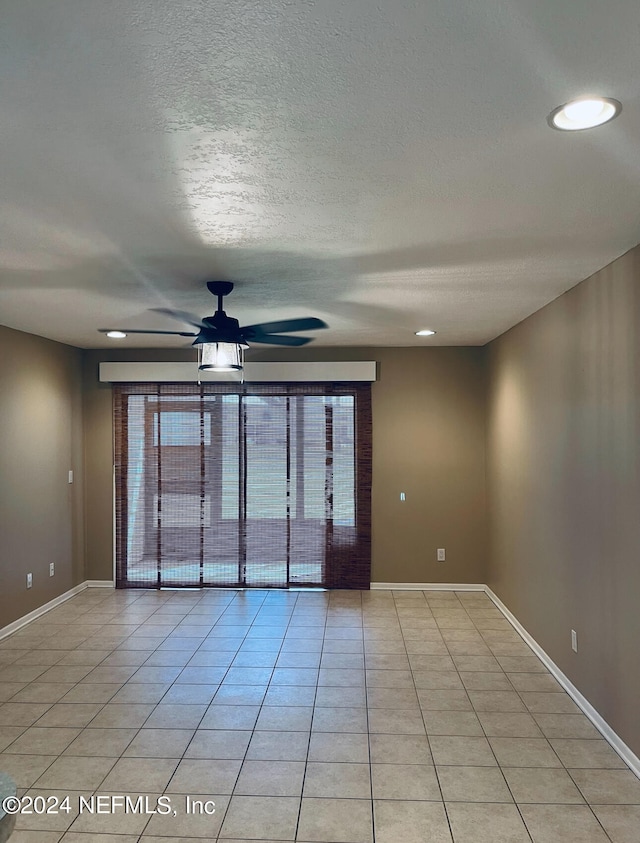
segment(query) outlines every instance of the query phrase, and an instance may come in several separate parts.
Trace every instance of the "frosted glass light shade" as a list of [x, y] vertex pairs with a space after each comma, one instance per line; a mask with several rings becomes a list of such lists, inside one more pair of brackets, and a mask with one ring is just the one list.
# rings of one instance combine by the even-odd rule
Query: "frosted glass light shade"
[[219, 342], [215, 343], [202, 343], [198, 346], [199, 350], [199, 370], [206, 371], [239, 371], [243, 369], [244, 361], [244, 350], [245, 346], [238, 343]]

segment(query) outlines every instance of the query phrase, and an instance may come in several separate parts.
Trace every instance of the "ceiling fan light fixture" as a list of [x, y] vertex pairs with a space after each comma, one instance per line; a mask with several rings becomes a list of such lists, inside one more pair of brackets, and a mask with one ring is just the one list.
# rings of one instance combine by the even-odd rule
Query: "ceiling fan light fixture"
[[244, 350], [249, 347], [245, 344], [229, 342], [206, 342], [198, 344], [198, 367], [200, 371], [212, 371], [216, 372], [235, 371], [242, 371], [244, 366]]
[[416, 331], [415, 334], [417, 336], [431, 336], [437, 333], [433, 330], [429, 329], [421, 329], [423, 330]]
[[623, 105], [617, 100], [612, 98], [587, 96], [570, 101], [554, 109], [547, 118], [547, 122], [550, 127], [562, 131], [578, 131], [599, 126], [611, 121], [620, 114]]
[[127, 334], [125, 332], [117, 330], [111, 330], [106, 333], [106, 336], [112, 339], [122, 339], [127, 337]]

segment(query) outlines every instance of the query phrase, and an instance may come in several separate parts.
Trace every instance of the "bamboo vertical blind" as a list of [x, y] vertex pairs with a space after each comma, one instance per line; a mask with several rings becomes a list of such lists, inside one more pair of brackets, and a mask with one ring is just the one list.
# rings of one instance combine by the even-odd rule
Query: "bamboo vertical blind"
[[369, 384], [354, 383], [324, 384], [133, 384], [114, 386], [116, 490], [116, 587], [200, 587], [207, 586], [368, 588], [370, 583], [371, 481], [371, 401]]

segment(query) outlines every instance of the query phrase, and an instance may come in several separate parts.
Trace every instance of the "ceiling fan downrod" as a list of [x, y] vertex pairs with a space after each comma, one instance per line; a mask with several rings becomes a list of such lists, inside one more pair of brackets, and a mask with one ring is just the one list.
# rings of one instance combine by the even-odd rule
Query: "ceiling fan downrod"
[[217, 311], [224, 313], [223, 308], [223, 298], [233, 291], [234, 286], [233, 282], [225, 281], [210, 281], [206, 283], [208, 289], [218, 300]]

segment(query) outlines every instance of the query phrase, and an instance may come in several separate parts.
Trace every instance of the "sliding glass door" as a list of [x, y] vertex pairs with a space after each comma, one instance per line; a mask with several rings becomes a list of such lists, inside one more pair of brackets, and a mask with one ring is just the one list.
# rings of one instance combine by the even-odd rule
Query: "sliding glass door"
[[272, 385], [241, 387], [227, 385], [135, 384], [115, 388], [117, 585], [121, 587], [200, 587], [204, 586], [281, 587], [321, 585], [331, 587], [369, 587], [371, 435], [369, 386], [355, 385]]

